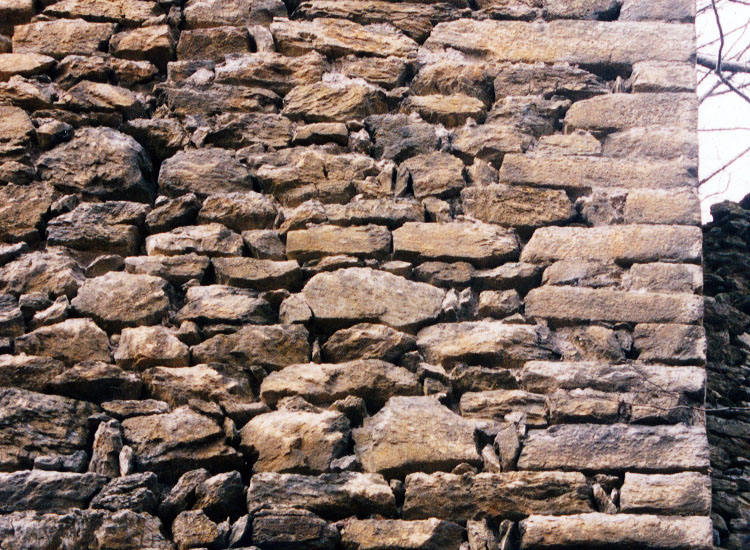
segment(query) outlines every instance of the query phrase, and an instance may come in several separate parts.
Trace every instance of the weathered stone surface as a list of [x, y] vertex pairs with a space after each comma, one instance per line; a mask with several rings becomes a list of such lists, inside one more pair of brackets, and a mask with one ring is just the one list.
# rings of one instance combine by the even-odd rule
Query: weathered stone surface
[[458, 550], [465, 538], [465, 530], [457, 524], [432, 518], [427, 520], [415, 521], [391, 520], [362, 520], [352, 519], [343, 524], [341, 532], [341, 544], [348, 550], [404, 550], [408, 549], [431, 550]]
[[237, 0], [226, 1], [222, 0], [189, 0], [184, 9], [186, 28], [191, 29], [229, 25], [238, 26], [246, 26], [258, 24], [267, 25], [276, 17], [287, 17], [287, 12], [285, 6], [280, 0], [268, 0], [254, 1], [250, 4]]
[[181, 407], [169, 413], [134, 417], [125, 419], [122, 423], [125, 442], [134, 450], [138, 471], [154, 471], [160, 479], [173, 480], [185, 471], [202, 467], [215, 471], [237, 468], [242, 464], [242, 457], [238, 452], [224, 443], [224, 431], [214, 420], [197, 413], [186, 407]]
[[110, 201], [102, 203], [83, 203], [70, 212], [52, 219], [47, 226], [47, 238], [48, 244], [67, 247], [78, 250], [107, 252], [112, 254], [129, 255], [139, 253], [142, 236], [139, 227], [143, 225], [148, 208], [145, 204], [120, 201]]
[[41, 179], [48, 182], [61, 192], [70, 193], [80, 193], [85, 197], [100, 200], [131, 200], [141, 202], [150, 202], [154, 191], [151, 179], [151, 163], [145, 150], [131, 137], [109, 128], [83, 128], [77, 130], [72, 140], [56, 147], [40, 156], [37, 165]]
[[123, 87], [103, 83], [83, 81], [75, 85], [60, 96], [57, 105], [73, 112], [91, 112], [95, 117], [99, 113], [113, 117], [121, 116], [127, 119], [137, 118], [146, 116], [147, 107], [144, 103], [144, 97]]
[[15, 75], [20, 75], [26, 77], [43, 74], [56, 65], [55, 59], [46, 55], [34, 53], [2, 53], [0, 56], [0, 81], [6, 81], [11, 77]]
[[18, 301], [14, 296], [7, 294], [0, 294], [0, 336], [10, 337], [14, 337], [23, 335], [25, 331], [24, 316], [22, 311], [19, 307]]
[[693, 472], [686, 472], [674, 474], [655, 474], [649, 475], [627, 472], [621, 492], [620, 499], [621, 511], [631, 513], [652, 513], [670, 515], [705, 515], [710, 512], [711, 504], [711, 484], [709, 476]]
[[110, 51], [114, 56], [135, 61], [148, 61], [153, 63], [162, 70], [166, 69], [167, 64], [173, 58], [175, 46], [172, 31], [168, 25], [157, 25], [118, 33], [113, 36], [110, 41]]
[[171, 230], [182, 225], [189, 225], [194, 224], [197, 218], [197, 214], [201, 207], [202, 203], [192, 192], [173, 199], [161, 198], [156, 202], [155, 207], [146, 217], [146, 225], [151, 233], [158, 233]]
[[666, 94], [611, 94], [577, 102], [567, 112], [564, 122], [567, 128], [580, 128], [596, 133], [605, 133], [637, 127], [654, 125], [682, 127], [693, 130], [697, 124], [697, 97], [693, 94]]
[[534, 514], [567, 515], [592, 511], [590, 500], [590, 490], [583, 475], [576, 472], [522, 472], [486, 473], [470, 476], [463, 476], [439, 472], [432, 474], [418, 473], [410, 474], [406, 479], [406, 496], [403, 512], [405, 519], [425, 519], [430, 517], [449, 518], [455, 521], [468, 520], [484, 517], [517, 519]]
[[[362, 427], [354, 430], [355, 451], [366, 471], [381, 473], [388, 476], [400, 476], [416, 471], [432, 471], [450, 469], [463, 462], [478, 464], [481, 460], [476, 448], [473, 423], [463, 419], [442, 405], [434, 397], [392, 397], [375, 416], [366, 418]], [[403, 433], [409, 433], [410, 437], [404, 440]]]
[[712, 525], [709, 517], [672, 518], [649, 515], [633, 515], [593, 513], [570, 516], [557, 517], [547, 516], [534, 516], [522, 521], [520, 525], [522, 545], [524, 549], [532, 550], [550, 548], [572, 547], [601, 548], [619, 546], [634, 546], [646, 549], [706, 550], [712, 547]]
[[18, 355], [0, 355], [0, 386], [17, 388], [40, 392], [47, 391], [47, 387], [51, 380], [65, 369], [65, 365], [60, 361], [49, 357], [22, 354]]
[[[160, 89], [164, 91], [167, 105], [176, 114], [182, 116], [198, 116], [217, 115], [227, 112], [250, 113], [254, 112], [269, 113], [277, 113], [282, 99], [272, 91], [259, 88], [248, 88], [215, 83], [211, 81], [211, 74], [206, 71], [199, 70], [195, 78], [180, 86], [170, 83], [160, 85]], [[228, 189], [218, 189], [215, 191], [225, 191]]]
[[468, 418], [476, 418], [511, 421], [521, 419], [529, 426], [546, 426], [548, 413], [545, 395], [531, 393], [521, 390], [491, 390], [479, 392], [467, 392], [462, 395], [459, 404], [459, 409], [462, 416]]
[[86, 281], [70, 304], [79, 312], [91, 317], [98, 323], [108, 330], [115, 330], [123, 327], [154, 324], [160, 321], [166, 314], [169, 307], [169, 299], [167, 295], [167, 284], [163, 279], [148, 275], [141, 275], [118, 272], [110, 272], [104, 275]]
[[154, 366], [175, 367], [183, 367], [189, 365], [189, 348], [177, 338], [175, 334], [162, 326], [127, 328], [122, 330], [118, 347], [114, 354], [115, 363], [126, 369], [141, 370]]
[[209, 517], [218, 521], [229, 517], [236, 518], [245, 508], [245, 498], [243, 482], [239, 472], [234, 471], [218, 474], [202, 482], [196, 489], [196, 502], [195, 507], [204, 511]]
[[121, 23], [127, 26], [139, 25], [146, 20], [159, 14], [157, 6], [148, 4], [141, 5], [118, 1], [114, 2], [103, 0], [61, 0], [46, 7], [43, 12], [45, 15], [67, 19], [80, 18], [92, 21], [105, 21], [115, 23]]
[[623, 287], [630, 289], [636, 289], [656, 291], [679, 292], [700, 292], [703, 287], [703, 280], [701, 267], [696, 265], [663, 263], [634, 264], [623, 278]]
[[415, 115], [408, 116], [404, 114], [388, 114], [368, 117], [365, 121], [365, 126], [373, 137], [374, 144], [372, 153], [377, 158], [385, 158], [399, 162], [418, 154], [429, 153], [438, 149], [439, 141], [435, 128]]
[[276, 207], [270, 199], [258, 193], [250, 191], [243, 193], [232, 193], [212, 195], [206, 198], [198, 215], [198, 220], [200, 224], [215, 223], [220, 223], [235, 231], [240, 232], [245, 230], [262, 229], [272, 227], [277, 215]]
[[694, 189], [685, 189], [684, 191], [676, 190], [669, 191], [657, 190], [634, 190], [628, 193], [624, 213], [624, 219], [626, 223], [675, 224], [700, 225], [700, 203], [697, 193]]
[[392, 56], [409, 57], [415, 55], [418, 48], [418, 44], [391, 26], [373, 25], [362, 25], [341, 19], [327, 18], [318, 18], [311, 22], [279, 20], [269, 25], [278, 49], [283, 55], [296, 56], [314, 49], [330, 58], [342, 57], [351, 54], [384, 57]]
[[562, 259], [593, 260], [628, 263], [640, 263], [654, 261], [699, 262], [702, 255], [702, 238], [699, 228], [680, 226], [669, 226], [632, 225], [588, 228], [558, 227], [537, 229], [521, 255], [521, 260], [529, 262], [549, 262]]
[[[516, 258], [519, 251], [519, 244], [515, 233], [489, 224], [477, 223], [448, 223], [444, 224], [426, 223], [407, 223], [393, 232], [393, 245], [395, 257], [411, 261], [466, 261], [481, 267], [491, 267]], [[448, 241], [453, 245], [447, 248], [443, 245]]]
[[190, 30], [186, 30], [180, 33], [179, 41], [176, 48], [177, 60], [212, 60], [218, 62], [224, 61], [225, 56], [232, 54], [243, 54], [251, 52], [251, 39], [247, 28], [239, 26], [224, 26], [220, 27]]
[[382, 257], [390, 252], [391, 244], [391, 234], [386, 228], [375, 225], [344, 227], [321, 225], [302, 230], [289, 231], [287, 235], [286, 250], [288, 258], [302, 262], [340, 254], [366, 258], [375, 257]]
[[610, 187], [615, 180], [618, 187], [632, 189], [645, 188], [668, 189], [684, 188], [696, 185], [695, 162], [682, 159], [669, 160], [609, 158], [582, 156], [565, 156], [521, 155], [513, 153], [505, 156], [499, 172], [500, 179], [511, 183], [560, 188], [574, 190]]
[[218, 223], [180, 227], [169, 232], [149, 236], [146, 240], [146, 251], [149, 256], [157, 256], [161, 255], [170, 256], [189, 254], [194, 253], [209, 256], [242, 256], [243, 244], [241, 236]]
[[673, 324], [638, 324], [634, 330], [634, 347], [639, 353], [639, 361], [656, 362], [671, 364], [704, 364], [706, 357], [706, 336], [705, 329], [701, 326]]
[[385, 58], [369, 57], [359, 57], [355, 55], [349, 55], [339, 60], [335, 66], [346, 76], [353, 79], [360, 78], [371, 84], [390, 90], [404, 84], [407, 78], [410, 65], [403, 57], [390, 56]]
[[428, 362], [448, 366], [458, 363], [475, 363], [507, 367], [517, 367], [528, 361], [554, 357], [558, 350], [549, 330], [542, 326], [507, 324], [497, 321], [477, 321], [456, 323], [438, 324], [421, 330], [417, 336], [417, 346]]
[[94, 402], [98, 402], [116, 399], [136, 399], [140, 397], [142, 385], [140, 377], [133, 373], [126, 372], [114, 365], [100, 361], [83, 361], [55, 376], [49, 383], [49, 391], [68, 397]]
[[281, 262], [263, 259], [247, 258], [214, 258], [212, 262], [218, 283], [228, 285], [259, 290], [271, 290], [281, 288], [296, 289], [301, 275], [299, 265], [294, 261], [287, 261]]
[[703, 300], [698, 296], [687, 294], [640, 293], [603, 289], [546, 286], [532, 291], [526, 297], [525, 311], [528, 316], [566, 320], [577, 320], [626, 321], [640, 323], [697, 323], [703, 316]]
[[106, 333], [102, 330], [90, 319], [70, 319], [60, 323], [40, 328], [16, 339], [15, 344], [17, 351], [31, 355], [45, 355], [62, 361], [70, 365], [82, 361], [92, 360], [108, 362], [110, 358], [109, 349], [109, 343]]
[[398, 330], [412, 330], [438, 317], [445, 291], [422, 283], [416, 283], [392, 274], [367, 268], [349, 268], [330, 273], [321, 273], [314, 276], [304, 287], [302, 293], [313, 312], [316, 321], [328, 325], [339, 325], [360, 322], [372, 322], [379, 321]]
[[0, 516], [0, 535], [7, 548], [20, 548], [25, 547], [31, 550], [55, 550], [61, 548], [116, 548], [120, 550], [139, 550], [145, 547], [155, 550], [174, 550], [174, 545], [164, 536], [162, 523], [152, 516], [125, 510], [114, 513], [108, 511], [88, 510], [72, 510], [65, 514], [40, 514], [35, 512], [17, 513]]
[[701, 396], [704, 391], [706, 376], [704, 369], [697, 367], [676, 368], [657, 365], [627, 364], [614, 364], [590, 362], [556, 362], [530, 361], [525, 364], [519, 375], [519, 380], [523, 387], [529, 391], [540, 393], [552, 393], [559, 389], [569, 390], [583, 388], [589, 388], [605, 392], [625, 392], [642, 393], [654, 390], [653, 385], [664, 388], [669, 388], [670, 391], [695, 397]]
[[483, 222], [493, 223], [508, 227], [521, 227], [528, 228], [565, 223], [574, 216], [573, 206], [564, 191], [503, 185], [470, 186], [461, 192], [465, 213]]
[[[251, 54], [230, 56], [225, 62], [216, 68], [216, 81], [221, 83], [246, 86], [256, 86], [270, 89], [280, 95], [287, 95], [294, 87], [312, 84], [322, 79], [324, 58], [318, 52], [313, 52], [297, 57], [287, 57], [274, 52], [260, 52]], [[205, 59], [205, 55], [201, 49], [200, 56]]]
[[90, 23], [81, 19], [63, 20], [44, 21], [18, 26], [14, 29], [13, 40], [13, 53], [36, 53], [50, 56], [57, 59], [61, 59], [68, 55], [94, 55], [99, 52], [106, 49], [109, 39], [114, 32], [114, 25], [105, 23]]
[[92, 448], [92, 452], [91, 461], [89, 462], [88, 471], [104, 475], [108, 477], [115, 477], [121, 474], [119, 458], [123, 446], [122, 437], [122, 430], [119, 421], [112, 419], [100, 423], [95, 433]]
[[78, 288], [84, 281], [83, 269], [64, 249], [51, 248], [44, 251], [30, 252], [0, 267], [0, 292], [18, 295], [40, 292], [55, 297], [64, 295], [70, 298], [75, 296]]
[[104, 476], [89, 473], [83, 474], [63, 472], [52, 472], [37, 470], [0, 474], [0, 511], [4, 514], [21, 511], [32, 510], [43, 512], [64, 512], [71, 508], [86, 508], [93, 497], [102, 487], [107, 480]]
[[186, 303], [177, 313], [176, 320], [181, 321], [192, 321], [203, 324], [218, 323], [224, 322], [233, 323], [266, 324], [271, 322], [274, 315], [268, 303], [253, 291], [222, 285], [209, 285], [207, 286], [194, 286], [188, 289], [186, 296]]
[[272, 326], [247, 326], [232, 334], [215, 336], [198, 345], [191, 348], [193, 360], [200, 363], [223, 362], [242, 367], [249, 365], [258, 365], [275, 370], [294, 364], [307, 362], [310, 357], [310, 345], [308, 341], [308, 332], [304, 327], [296, 325], [274, 325]]
[[28, 391], [10, 388], [0, 388], [0, 471], [11, 471], [31, 467], [34, 459], [40, 456], [52, 454], [68, 455], [86, 447], [90, 433], [87, 417], [97, 412], [96, 406], [88, 403], [58, 396], [50, 396]]
[[262, 511], [253, 517], [252, 527], [253, 535], [253, 542], [264, 548], [288, 548], [292, 550], [334, 550], [339, 540], [339, 532], [334, 526], [327, 523], [308, 511], [288, 509]]
[[202, 510], [182, 511], [175, 519], [172, 525], [172, 534], [179, 550], [186, 550], [201, 547], [215, 549], [223, 547], [225, 538], [227, 533], [218, 525], [207, 517]]
[[[520, 454], [518, 465], [519, 469], [546, 470], [550, 469], [579, 470], [620, 471], [627, 469], [637, 469], [644, 472], [665, 472], [688, 469], [705, 471], [708, 466], [708, 446], [703, 427], [679, 425], [671, 426], [630, 426], [622, 424], [605, 425], [580, 424], [554, 426], [545, 430], [531, 430]], [[597, 448], [596, 454], [580, 453], [585, 448]]]
[[154, 513], [158, 505], [158, 497], [157, 476], [149, 471], [148, 473], [132, 474], [113, 479], [96, 496], [91, 503], [91, 508], [107, 509], [115, 512], [126, 509], [138, 512]]
[[361, 323], [350, 328], [337, 331], [324, 344], [321, 351], [326, 360], [336, 363], [340, 363], [357, 359], [379, 359], [395, 363], [404, 353], [416, 348], [416, 341], [413, 336], [393, 329], [383, 325]]
[[647, 21], [651, 20], [677, 22], [692, 22], [695, 17], [696, 6], [691, 2], [682, 0], [677, 2], [659, 0], [651, 2], [647, 2], [642, 0], [625, 0], [620, 13], [620, 19], [624, 21]]
[[692, 130], [683, 128], [673, 127], [650, 126], [643, 128], [634, 128], [610, 134], [605, 138], [602, 148], [602, 154], [609, 157], [624, 158], [630, 156], [644, 158], [676, 159], [682, 156], [688, 159], [695, 159], [698, 155], [698, 138]]
[[522, 22], [463, 19], [437, 25], [424, 45], [432, 51], [450, 48], [469, 54], [478, 55], [493, 61], [522, 62], [567, 63], [583, 65], [628, 65], [643, 60], [687, 61], [691, 58], [694, 46], [692, 29], [687, 25], [672, 25], [656, 23], [620, 23], [585, 21], [557, 21], [531, 26]]
[[407, 160], [399, 166], [397, 181], [397, 190], [405, 190], [411, 188], [415, 197], [420, 199], [429, 196], [444, 198], [456, 195], [465, 185], [463, 173], [464, 165], [458, 158], [443, 152], [437, 152], [426, 154], [418, 155]]
[[159, 188], [170, 196], [177, 196], [188, 193], [194, 193], [200, 197], [204, 197], [211, 194], [252, 191], [252, 182], [249, 170], [236, 159], [234, 153], [225, 149], [207, 147], [200, 149], [189, 149], [178, 152], [173, 156], [164, 161], [159, 172]]
[[495, 97], [535, 95], [541, 93], [547, 96], [559, 95], [568, 96], [578, 100], [609, 92], [608, 88], [602, 79], [589, 72], [566, 63], [557, 63], [553, 65], [547, 65], [540, 63], [527, 64], [523, 63], [501, 64], [494, 80]]
[[461, 126], [469, 120], [482, 123], [486, 113], [486, 106], [481, 100], [461, 94], [454, 95], [439, 95], [409, 96], [401, 105], [402, 111], [408, 113], [417, 113], [426, 121], [435, 124], [442, 124], [447, 127], [454, 127]]
[[186, 405], [193, 399], [214, 402], [220, 405], [230, 406], [234, 403], [247, 403], [255, 401], [247, 374], [235, 367], [215, 363], [211, 365], [198, 365], [190, 367], [170, 368], [158, 366], [144, 371], [143, 376], [144, 382], [150, 396], [163, 401], [174, 407]]
[[407, 370], [379, 360], [370, 359], [352, 361], [333, 365], [312, 363], [290, 366], [269, 375], [261, 384], [260, 395], [263, 400], [272, 406], [283, 397], [297, 395], [314, 404], [330, 404], [349, 395], [361, 397], [372, 407], [379, 408], [393, 395], [420, 395], [421, 389], [417, 377]]
[[380, 114], [388, 111], [384, 93], [376, 88], [366, 86], [353, 82], [338, 81], [330, 82], [323, 81], [318, 83], [298, 86], [294, 88], [285, 96], [283, 114], [293, 120], [303, 120], [307, 122], [331, 122], [346, 121], [352, 119], [362, 119], [370, 115]]
[[488, 317], [503, 318], [519, 311], [521, 307], [520, 299], [517, 291], [512, 289], [511, 290], [497, 291], [488, 290], [480, 293], [477, 313], [481, 317]]
[[694, 92], [696, 87], [696, 79], [695, 74], [690, 64], [667, 63], [657, 62], [641, 62], [633, 65], [632, 82], [632, 88], [635, 93], [686, 92]]
[[128, 273], [144, 274], [162, 278], [176, 285], [180, 285], [192, 279], [202, 281], [210, 262], [209, 258], [193, 253], [173, 256], [160, 255], [146, 256], [137, 256], [125, 258], [125, 268]]
[[396, 512], [394, 495], [383, 477], [379, 474], [348, 472], [311, 476], [263, 472], [253, 475], [248, 488], [248, 508], [252, 514], [262, 509], [293, 508], [305, 509], [326, 518], [337, 519], [354, 514], [358, 516], [368, 515], [372, 513], [388, 517], [394, 516]]
[[254, 472], [273, 471], [284, 473], [316, 474], [327, 471], [332, 461], [345, 453], [349, 434], [349, 422], [344, 415], [330, 411], [317, 412], [298, 410], [280, 410], [256, 416], [240, 430], [240, 447], [247, 456], [256, 459], [253, 468]]

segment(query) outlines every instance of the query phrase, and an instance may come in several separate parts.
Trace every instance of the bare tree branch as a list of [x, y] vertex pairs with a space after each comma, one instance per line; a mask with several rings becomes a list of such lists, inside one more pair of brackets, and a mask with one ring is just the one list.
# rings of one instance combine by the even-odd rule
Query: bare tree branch
[[696, 62], [700, 65], [714, 71], [720, 70], [729, 72], [750, 73], [750, 63], [727, 61], [722, 61], [720, 65], [720, 69], [716, 69], [719, 67], [719, 60], [706, 55], [699, 54], [697, 57]]

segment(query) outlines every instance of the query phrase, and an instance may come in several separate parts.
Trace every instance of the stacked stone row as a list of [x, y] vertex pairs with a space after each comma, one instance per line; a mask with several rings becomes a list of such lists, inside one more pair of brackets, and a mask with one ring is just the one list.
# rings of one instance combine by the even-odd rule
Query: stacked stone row
[[191, 549], [449, 549], [674, 548], [700, 550], [712, 547], [710, 463], [703, 407], [705, 389], [701, 233], [696, 187], [697, 151], [692, 2], [643, 0], [387, 2], [375, 0], [60, 0], [0, 0], [0, 202], [0, 472], [0, 548]]

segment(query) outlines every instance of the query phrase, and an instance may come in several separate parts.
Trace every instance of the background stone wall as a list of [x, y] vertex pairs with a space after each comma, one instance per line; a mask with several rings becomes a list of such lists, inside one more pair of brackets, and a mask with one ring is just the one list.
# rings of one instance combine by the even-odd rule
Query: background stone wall
[[748, 407], [750, 401], [748, 377], [750, 370], [750, 214], [750, 195], [739, 203], [723, 202], [712, 206], [713, 221], [704, 227], [705, 288], [706, 300], [705, 320], [708, 345], [708, 358], [707, 427], [710, 446], [713, 487], [713, 520], [720, 537], [720, 547], [740, 550], [750, 545], [750, 469], [750, 418]]
[[[206, 548], [424, 550], [611, 548], [707, 549], [712, 547], [710, 463], [703, 408], [706, 376], [697, 162], [693, 3], [685, 0], [481, 0], [413, 3], [366, 0], [61, 0], [0, 0], [0, 142], [0, 524], [0, 548], [125, 550]], [[722, 519], [740, 517], [719, 506]]]

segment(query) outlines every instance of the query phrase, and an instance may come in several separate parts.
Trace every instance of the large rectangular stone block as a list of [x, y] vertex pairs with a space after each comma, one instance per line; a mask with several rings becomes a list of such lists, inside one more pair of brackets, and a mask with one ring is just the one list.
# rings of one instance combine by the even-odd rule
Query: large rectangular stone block
[[648, 472], [672, 472], [678, 470], [695, 470], [706, 471], [709, 466], [708, 443], [704, 427], [680, 425], [668, 426], [643, 426], [619, 424], [611, 425], [577, 424], [554, 426], [545, 430], [531, 430], [525, 442], [518, 463], [518, 468], [525, 470], [561, 470], [606, 471], [614, 472], [632, 469]]
[[483, 517], [519, 519], [530, 514], [575, 514], [591, 511], [590, 490], [583, 475], [579, 473], [567, 472], [505, 472], [496, 474], [484, 473], [473, 476], [463, 476], [446, 473], [425, 474], [417, 472], [406, 477], [406, 494], [403, 511], [404, 519], [449, 518], [454, 521], [470, 520]]
[[685, 472], [674, 474], [654, 474], [650, 475], [627, 472], [625, 476], [620, 498], [621, 511], [631, 513], [654, 513], [670, 515], [708, 515], [711, 509], [711, 480], [709, 476], [694, 472]]
[[515, 184], [535, 185], [575, 190], [587, 189], [600, 187], [637, 189], [642, 188], [669, 189], [684, 187], [695, 187], [697, 183], [696, 163], [692, 161], [678, 160], [626, 159], [602, 157], [574, 156], [554, 156], [507, 154], [499, 171], [499, 179]]
[[565, 115], [564, 124], [567, 129], [582, 129], [601, 134], [637, 127], [652, 126], [665, 126], [682, 127], [693, 131], [697, 131], [698, 107], [697, 95], [690, 93], [643, 93], [641, 94], [607, 94], [574, 103]]
[[528, 244], [524, 247], [521, 257], [522, 261], [538, 263], [569, 259], [584, 260], [595, 260], [622, 263], [640, 263], [662, 261], [699, 263], [702, 252], [702, 234], [699, 227], [642, 225], [622, 225], [618, 226], [600, 226], [591, 228], [571, 227], [550, 227], [536, 230]]
[[531, 291], [526, 298], [526, 314], [531, 317], [537, 317], [569, 321], [601, 321], [647, 323], [695, 323], [701, 320], [703, 315], [703, 301], [701, 296], [685, 294], [638, 293], [612, 290], [571, 287], [556, 287], [547, 286]]
[[692, 25], [682, 25], [658, 23], [619, 23], [588, 21], [554, 21], [550, 23], [530, 23], [488, 20], [481, 21], [463, 19], [455, 21], [438, 24], [425, 44], [426, 48], [432, 50], [450, 48], [496, 61], [519, 62], [541, 62], [550, 63], [563, 62], [586, 65], [627, 65], [646, 60], [675, 61], [691, 61], [694, 55], [694, 33]]
[[708, 516], [679, 518], [648, 515], [634, 515], [592, 513], [572, 516], [557, 517], [549, 516], [532, 516], [520, 523], [522, 550], [530, 550], [576, 548], [598, 549], [627, 548], [675, 550], [709, 550], [713, 548], [712, 541], [713, 528], [711, 520]]

